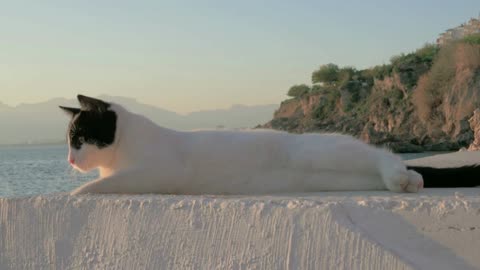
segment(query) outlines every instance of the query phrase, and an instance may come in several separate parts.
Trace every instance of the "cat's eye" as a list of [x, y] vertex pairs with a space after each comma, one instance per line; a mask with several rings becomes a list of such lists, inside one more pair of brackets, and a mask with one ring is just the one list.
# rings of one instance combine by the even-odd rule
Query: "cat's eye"
[[78, 138], [78, 141], [82, 144], [86, 142], [85, 139], [86, 138], [82, 136]]

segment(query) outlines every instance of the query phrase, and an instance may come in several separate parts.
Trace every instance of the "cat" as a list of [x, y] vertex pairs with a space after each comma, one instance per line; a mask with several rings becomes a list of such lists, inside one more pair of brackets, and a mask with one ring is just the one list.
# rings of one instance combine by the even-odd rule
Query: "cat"
[[[292, 134], [278, 131], [266, 130], [232, 131], [226, 130], [178, 131], [160, 127], [142, 115], [134, 114], [117, 104], [81, 95], [77, 95], [81, 108], [59, 107], [71, 116], [67, 138], [69, 147], [68, 160], [73, 168], [82, 172], [99, 169], [100, 178], [85, 184], [69, 193], [75, 195], [89, 193], [122, 193], [131, 194], [152, 193], [175, 194], [256, 194], [298, 192], [373, 190], [389, 190], [395, 192], [417, 192], [424, 187], [447, 186], [474, 186], [480, 183], [474, 175], [479, 175], [480, 169], [476, 166], [446, 169], [437, 169], [425, 167], [407, 167], [400, 157], [388, 151], [372, 146], [346, 135], [332, 134]], [[450, 175], [462, 178], [455, 184], [453, 178], [447, 179], [441, 175]]]

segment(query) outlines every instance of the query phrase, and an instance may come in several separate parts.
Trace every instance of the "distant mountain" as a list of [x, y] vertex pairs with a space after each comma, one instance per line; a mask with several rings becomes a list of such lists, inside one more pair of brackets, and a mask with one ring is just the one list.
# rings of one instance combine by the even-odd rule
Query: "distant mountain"
[[259, 119], [269, 116], [271, 118], [274, 112], [278, 107], [278, 105], [268, 105], [250, 106], [240, 105], [236, 104], [228, 109], [221, 109], [217, 110], [193, 112], [187, 115], [185, 119], [189, 121], [189, 125], [193, 125], [194, 122], [196, 126], [213, 127], [222, 126], [228, 128], [247, 128], [257, 126]]
[[8, 106], [7, 105], [2, 103], [1, 101], [0, 104], [0, 111], [6, 110], [12, 108]]
[[[58, 105], [78, 107], [77, 101], [73, 99], [56, 98], [45, 102], [30, 104], [21, 104], [15, 107], [8, 106], [0, 102], [0, 144], [44, 143], [59, 142], [65, 140], [66, 126], [69, 119], [58, 109]], [[265, 122], [272, 118], [274, 112], [278, 105], [264, 105], [254, 106], [234, 105], [228, 109], [213, 110], [193, 112], [186, 115], [183, 115], [154, 106], [140, 103], [131, 98], [101, 95], [99, 98], [120, 104], [126, 107], [130, 111], [144, 115], [160, 125], [169, 128], [184, 130], [222, 127], [229, 128], [239, 128], [252, 127]]]

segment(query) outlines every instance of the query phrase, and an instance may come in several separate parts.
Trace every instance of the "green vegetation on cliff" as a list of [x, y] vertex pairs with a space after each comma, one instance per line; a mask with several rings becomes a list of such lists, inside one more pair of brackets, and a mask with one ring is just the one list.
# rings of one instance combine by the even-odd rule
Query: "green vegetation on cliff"
[[480, 45], [480, 34], [474, 34], [476, 35], [471, 35], [464, 38], [464, 42], [472, 45]]
[[295, 85], [290, 88], [287, 94], [289, 96], [297, 98], [309, 93], [311, 90], [312, 89], [308, 86], [304, 84], [300, 84], [302, 85]]
[[347, 133], [361, 138], [370, 143], [390, 146], [394, 150], [400, 152], [430, 150], [453, 150], [468, 145], [473, 139], [473, 133], [469, 127], [467, 120], [480, 105], [480, 35], [476, 35], [439, 47], [429, 44], [413, 52], [392, 57], [389, 64], [362, 70], [358, 70], [353, 67], [340, 67], [332, 63], [321, 66], [313, 72], [311, 86], [304, 84], [292, 86], [287, 94], [293, 98], [282, 103], [271, 122], [267, 123], [265, 127], [296, 132], [312, 132], [323, 131]]

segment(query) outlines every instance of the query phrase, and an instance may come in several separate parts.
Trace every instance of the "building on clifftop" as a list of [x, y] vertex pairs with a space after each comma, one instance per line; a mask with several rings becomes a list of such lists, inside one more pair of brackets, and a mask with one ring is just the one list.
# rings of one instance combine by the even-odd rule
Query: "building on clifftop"
[[470, 35], [476, 34], [480, 34], [480, 15], [479, 18], [472, 18], [466, 23], [451, 29], [446, 30], [444, 33], [440, 34], [439, 38], [437, 40], [437, 45], [441, 46], [451, 41], [458, 40]]

